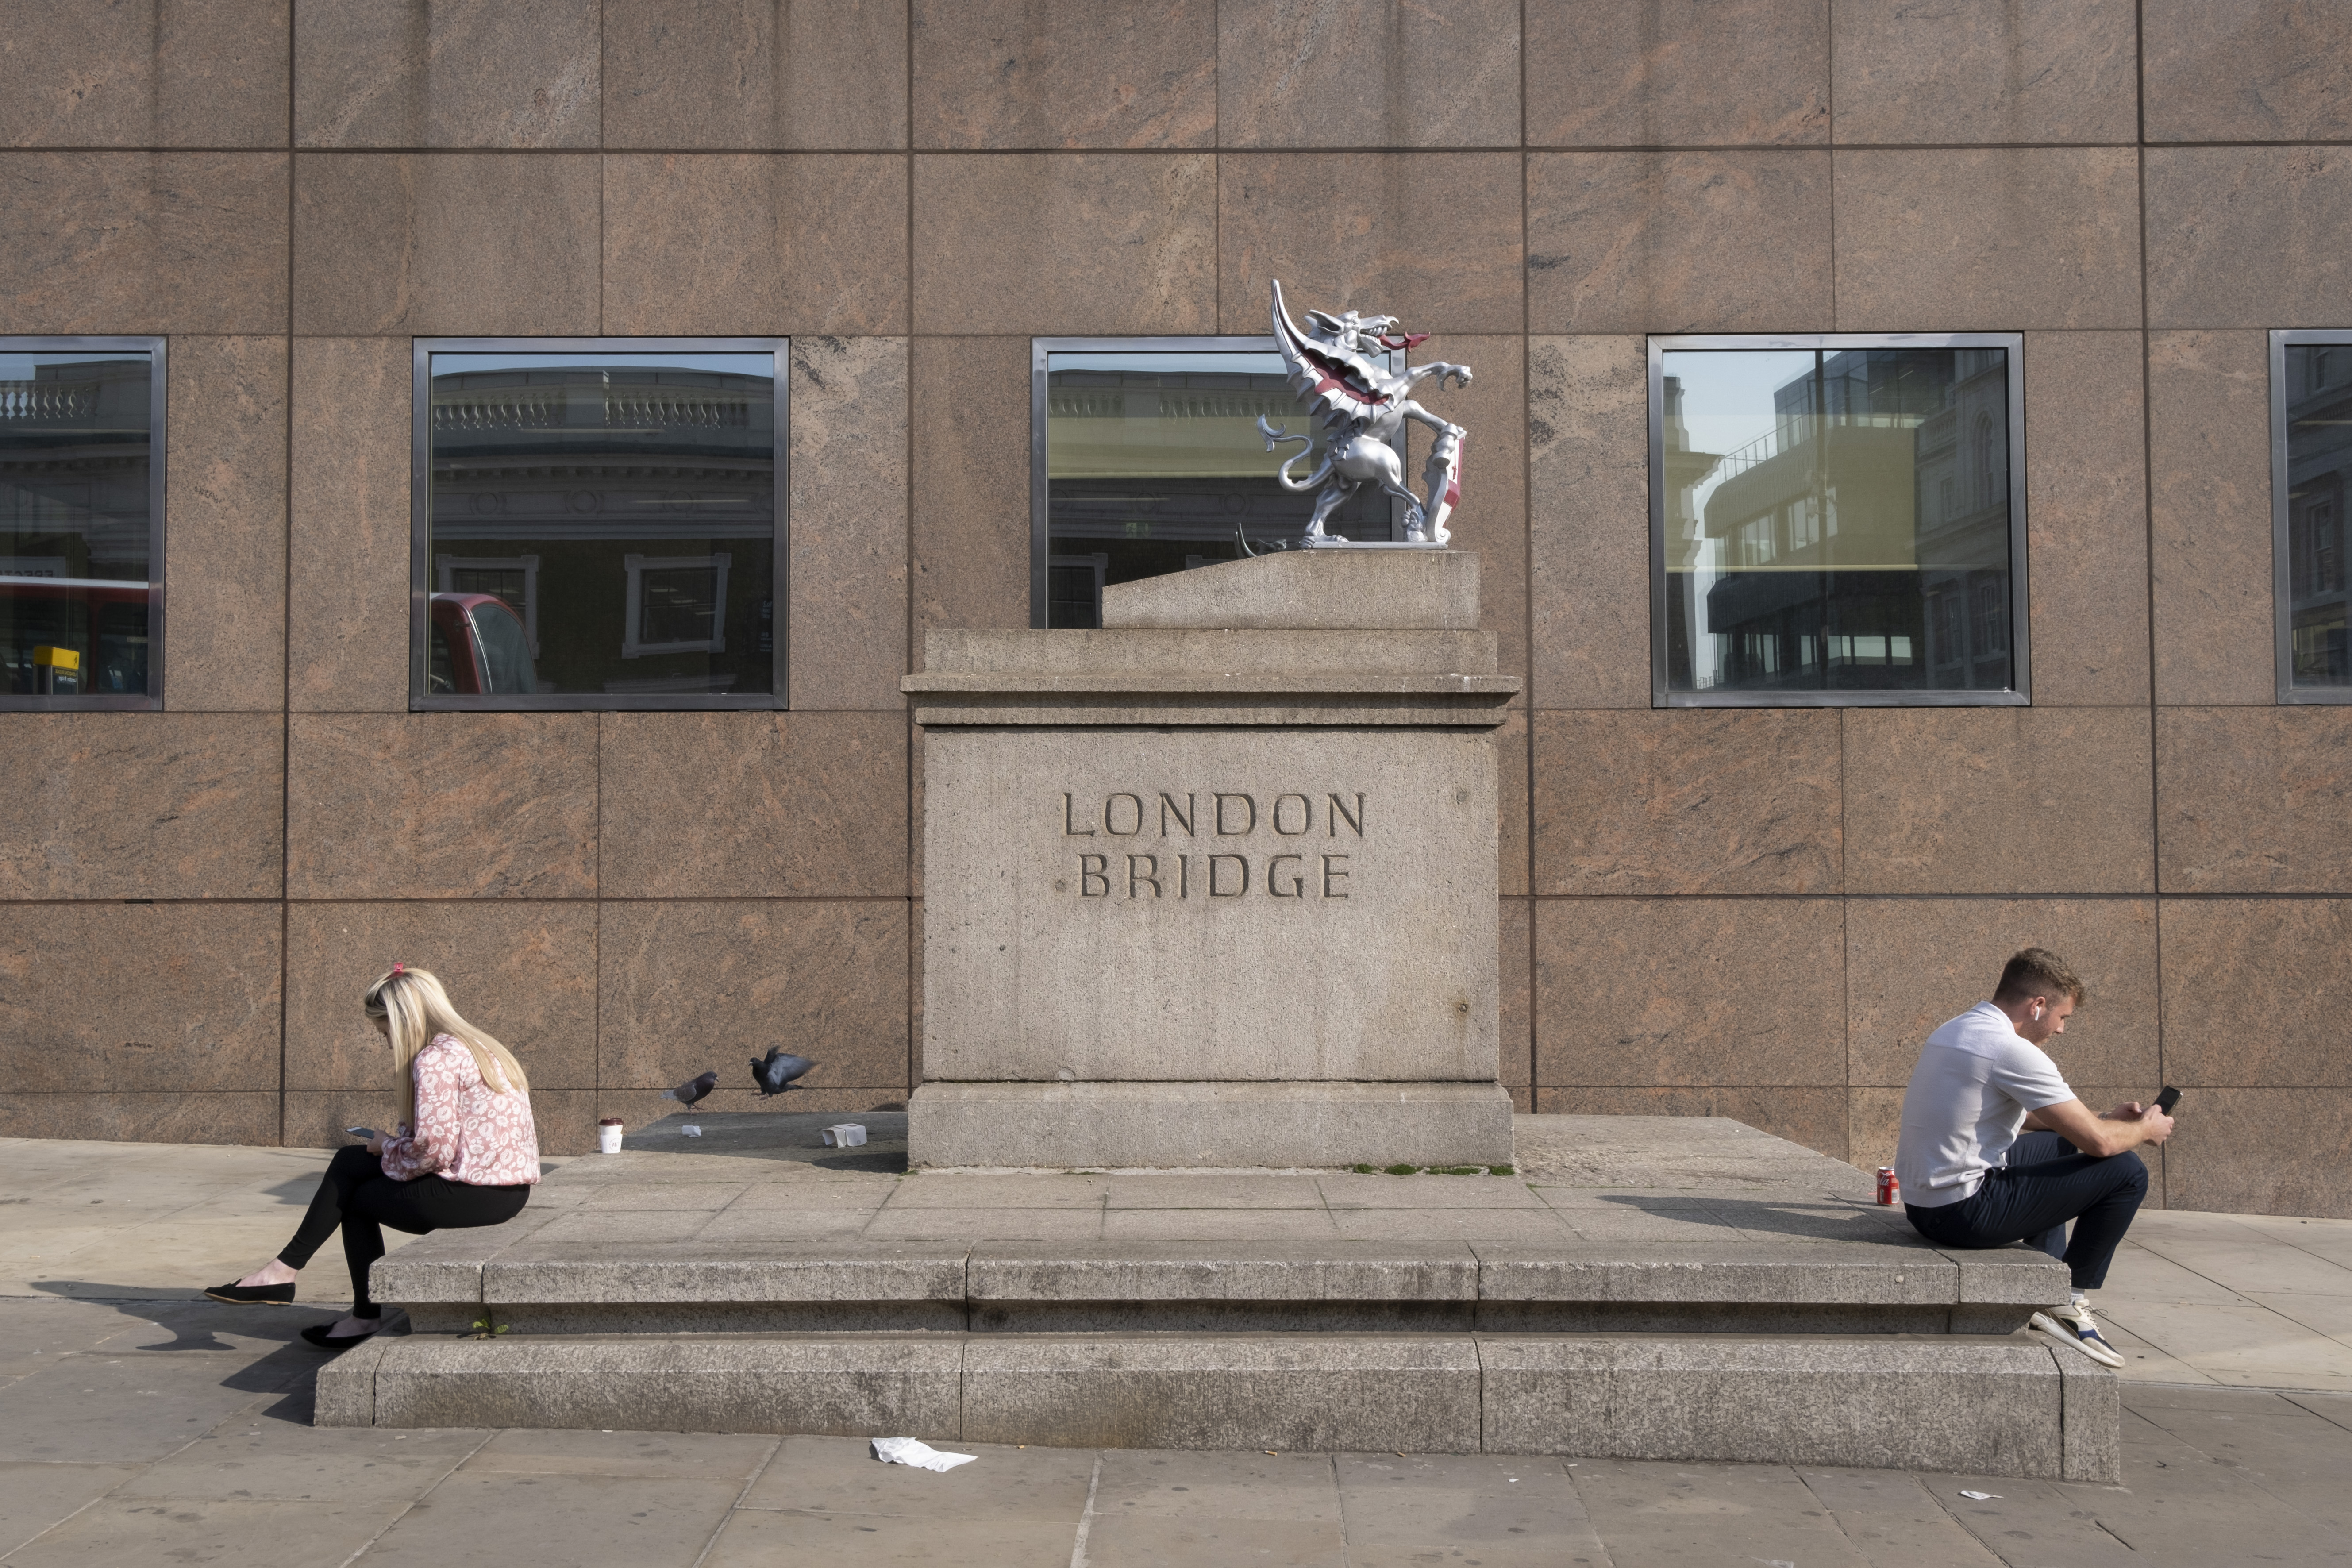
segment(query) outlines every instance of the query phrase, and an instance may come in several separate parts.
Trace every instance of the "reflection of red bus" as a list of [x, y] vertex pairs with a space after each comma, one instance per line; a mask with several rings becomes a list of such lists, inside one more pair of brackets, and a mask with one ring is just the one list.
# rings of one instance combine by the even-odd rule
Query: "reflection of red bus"
[[472, 593], [436, 593], [429, 601], [428, 690], [434, 695], [526, 694], [539, 690], [524, 625], [512, 609], [495, 595]]
[[58, 694], [70, 690], [85, 695], [145, 695], [149, 689], [151, 584], [142, 581], [0, 575], [0, 689], [13, 696], [39, 692], [33, 651], [38, 646], [71, 648], [81, 659], [77, 684], [69, 689], [60, 678]]

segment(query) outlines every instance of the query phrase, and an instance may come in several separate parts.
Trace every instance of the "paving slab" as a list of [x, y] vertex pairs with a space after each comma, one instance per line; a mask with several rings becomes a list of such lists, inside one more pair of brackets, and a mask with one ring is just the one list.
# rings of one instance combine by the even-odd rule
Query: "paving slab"
[[1874, 1568], [1992, 1568], [2000, 1561], [1959, 1523], [1916, 1476], [1881, 1470], [1801, 1468], [1797, 1477], [1839, 1527], [1850, 1546]]
[[1562, 1563], [1607, 1562], [1606, 1552], [1563, 1465], [1557, 1460], [1496, 1456], [1419, 1456], [1341, 1454], [1335, 1462], [1350, 1568], [1416, 1568], [1428, 1563], [1475, 1559], [1486, 1568], [1559, 1568]]
[[134, 1500], [101, 1499], [10, 1554], [9, 1568], [148, 1568], [159, 1563], [236, 1563], [241, 1568], [311, 1568], [344, 1563], [369, 1545], [410, 1504], [354, 1501], [291, 1501], [275, 1499]]
[[1083, 1514], [1093, 1480], [1096, 1456], [1088, 1449], [971, 1443], [933, 1433], [913, 1433], [936, 1446], [975, 1456], [973, 1463], [942, 1473], [877, 1462], [865, 1445], [841, 1440], [787, 1436], [739, 1506], [745, 1509], [793, 1510], [836, 1515], [937, 1516], [944, 1511], [963, 1520], [995, 1519], [1054, 1522], [1063, 1527], [1065, 1542]]
[[80, 1463], [0, 1462], [0, 1558], [66, 1520], [120, 1486], [139, 1477], [142, 1468], [135, 1462], [107, 1464]]
[[1590, 1516], [1615, 1563], [1625, 1565], [1789, 1563], [1810, 1568], [1865, 1568], [1870, 1561], [1850, 1542], [1837, 1521], [1791, 1470], [1783, 1468], [1582, 1459], [1571, 1472]]
[[[960, 1568], [1057, 1568], [1069, 1562], [1074, 1524], [1029, 1520], [929, 1514], [919, 1516], [737, 1510], [730, 1514], [702, 1563], [704, 1568], [772, 1568], [780, 1563], [839, 1563], [863, 1568], [935, 1568], [946, 1563]], [[1093, 1568], [1105, 1568], [1112, 1560], [1098, 1554], [1087, 1559]]]
[[741, 1486], [737, 1480], [674, 1476], [659, 1479], [611, 1475], [516, 1474], [464, 1468], [438, 1484], [425, 1501], [398, 1519], [368, 1549], [364, 1563], [443, 1568], [451, 1563], [562, 1563], [570, 1568], [691, 1568], [728, 1516]]

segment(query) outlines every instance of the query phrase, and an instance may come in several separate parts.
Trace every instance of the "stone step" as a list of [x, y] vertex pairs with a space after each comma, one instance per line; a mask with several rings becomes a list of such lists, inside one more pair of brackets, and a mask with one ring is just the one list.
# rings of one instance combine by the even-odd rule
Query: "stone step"
[[543, 1239], [524, 1229], [530, 1218], [492, 1231], [444, 1233], [376, 1263], [372, 1291], [404, 1308], [425, 1332], [462, 1331], [486, 1321], [520, 1333], [825, 1332], [1626, 1332], [2004, 1334], [2068, 1292], [2064, 1267], [2031, 1248], [1953, 1253], [1900, 1241], [1501, 1243], [1244, 1240], [1086, 1243], [882, 1241], [759, 1242]]
[[1748, 1337], [1736, 1334], [1234, 1334], [454, 1337], [425, 1333], [381, 1339], [342, 1355], [319, 1375], [319, 1424], [393, 1427], [551, 1427], [920, 1436], [929, 1441], [1168, 1448], [1538, 1453], [1644, 1459], [1902, 1468], [2105, 1482], [2119, 1479], [2117, 1391], [2111, 1373], [2043, 1336]]

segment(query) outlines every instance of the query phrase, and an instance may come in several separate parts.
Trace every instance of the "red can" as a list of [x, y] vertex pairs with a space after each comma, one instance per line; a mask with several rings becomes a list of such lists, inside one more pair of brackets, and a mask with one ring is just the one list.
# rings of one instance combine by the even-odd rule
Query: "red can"
[[1896, 1203], [1898, 1190], [1893, 1167], [1878, 1167], [1877, 1173], [1876, 1202], [1882, 1205], [1891, 1206]]

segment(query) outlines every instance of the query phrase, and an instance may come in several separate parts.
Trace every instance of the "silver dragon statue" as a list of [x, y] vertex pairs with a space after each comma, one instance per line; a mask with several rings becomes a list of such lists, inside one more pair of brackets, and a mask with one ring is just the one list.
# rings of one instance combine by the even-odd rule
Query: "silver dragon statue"
[[[1276, 477], [1286, 489], [1299, 494], [1320, 488], [1302, 544], [1310, 547], [1347, 543], [1325, 531], [1326, 520], [1359, 486], [1369, 482], [1406, 503], [1406, 542], [1443, 546], [1452, 536], [1444, 524], [1459, 499], [1465, 430], [1431, 413], [1407, 395], [1421, 382], [1434, 377], [1441, 387], [1449, 375], [1466, 387], [1473, 373], [1465, 365], [1437, 361], [1392, 374], [1386, 368], [1386, 355], [1423, 342], [1428, 334], [1399, 334], [1397, 318], [1307, 310], [1308, 330], [1302, 331], [1287, 316], [1278, 279], [1272, 287], [1273, 325], [1292, 388], [1329, 437], [1322, 464], [1302, 479], [1290, 471], [1316, 439], [1257, 419], [1268, 452], [1283, 442], [1299, 442], [1302, 449], [1285, 459]], [[1402, 484], [1402, 425], [1410, 418], [1435, 433], [1423, 474], [1427, 500], [1415, 496]]]

